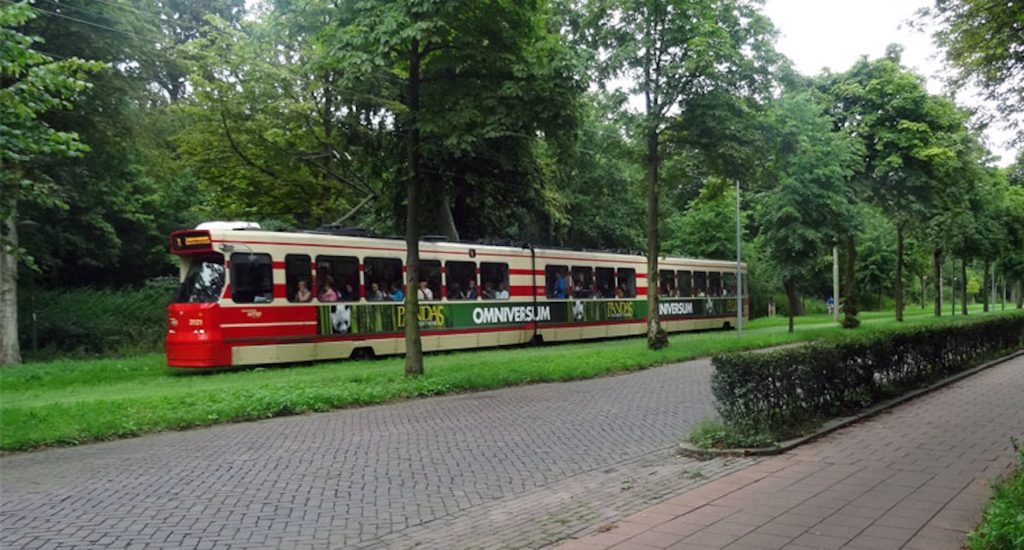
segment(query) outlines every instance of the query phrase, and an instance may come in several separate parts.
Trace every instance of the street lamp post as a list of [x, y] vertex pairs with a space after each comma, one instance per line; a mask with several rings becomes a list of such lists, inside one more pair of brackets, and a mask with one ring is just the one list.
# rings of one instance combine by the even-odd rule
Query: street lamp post
[[741, 270], [741, 230], [740, 207], [740, 186], [738, 178], [735, 183], [736, 187], [736, 268], [737, 324], [737, 336], [741, 338], [743, 327], [743, 288]]

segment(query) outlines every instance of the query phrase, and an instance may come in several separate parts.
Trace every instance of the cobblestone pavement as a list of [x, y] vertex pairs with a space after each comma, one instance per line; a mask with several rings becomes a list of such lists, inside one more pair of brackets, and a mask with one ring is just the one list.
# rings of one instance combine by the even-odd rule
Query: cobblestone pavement
[[959, 550], [967, 532], [978, 524], [981, 511], [991, 494], [988, 481], [1010, 470], [1016, 460], [1009, 438], [1024, 436], [1024, 355], [979, 373], [786, 454], [761, 461], [688, 492], [682, 492], [624, 520], [598, 530], [584, 529], [583, 536], [561, 546], [565, 550], [677, 548], [691, 550], [726, 548], [732, 550], [774, 549]]
[[150, 548], [534, 547], [559, 540], [586, 527], [615, 520], [673, 494], [753, 463], [750, 459], [698, 463], [673, 456], [672, 447], [694, 422], [713, 413], [707, 359], [625, 375], [571, 383], [538, 385], [156, 435], [127, 440], [8, 456], [0, 459], [0, 547]]

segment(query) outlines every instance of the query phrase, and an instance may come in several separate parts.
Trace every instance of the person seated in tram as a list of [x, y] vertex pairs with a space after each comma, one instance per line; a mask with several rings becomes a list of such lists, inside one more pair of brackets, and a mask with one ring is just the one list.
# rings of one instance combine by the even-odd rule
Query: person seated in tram
[[560, 270], [556, 272], [554, 283], [552, 289], [552, 298], [559, 299], [566, 299], [568, 296], [566, 279], [563, 272]]
[[573, 297], [578, 298], [588, 298], [589, 294], [587, 290], [581, 281], [577, 281], [573, 288]]
[[367, 301], [382, 301], [386, 299], [386, 296], [382, 290], [377, 282], [372, 282], [366, 297]]
[[389, 299], [393, 301], [404, 301], [404, 293], [401, 287], [396, 282], [392, 282], [390, 286], [390, 291], [388, 295]]
[[334, 285], [334, 281], [332, 277], [328, 276], [324, 281], [318, 299], [323, 302], [335, 302], [339, 300], [339, 295]]
[[434, 300], [433, 291], [429, 288], [426, 280], [421, 280], [419, 283], [419, 287], [417, 293], [419, 300], [423, 301], [427, 301]]
[[469, 279], [467, 283], [467, 289], [464, 294], [464, 298], [467, 299], [474, 300], [478, 298], [478, 290], [477, 285], [475, 279]]
[[342, 289], [340, 293], [340, 299], [347, 301], [358, 300], [359, 296], [354, 287], [352, 283], [346, 283]]
[[462, 290], [458, 282], [452, 282], [449, 286], [447, 293], [447, 298], [453, 300], [460, 300], [465, 299], [465, 295]]
[[482, 298], [486, 300], [495, 299], [495, 293], [492, 282], [487, 282], [484, 284], [484, 288], [482, 292]]
[[299, 302], [310, 302], [314, 296], [308, 287], [306, 279], [299, 279], [296, 284], [297, 288], [296, 292], [294, 296], [294, 301]]
[[499, 282], [498, 289], [494, 297], [499, 300], [509, 300], [510, 294], [507, 285], [504, 281]]

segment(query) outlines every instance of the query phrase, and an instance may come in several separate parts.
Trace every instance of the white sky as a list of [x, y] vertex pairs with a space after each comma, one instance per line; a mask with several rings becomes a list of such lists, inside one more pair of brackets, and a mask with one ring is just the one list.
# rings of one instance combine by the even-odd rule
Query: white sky
[[[890, 43], [898, 43], [904, 47], [902, 63], [926, 78], [930, 93], [943, 93], [942, 77], [944, 71], [941, 53], [932, 43], [929, 35], [909, 28], [907, 24], [918, 9], [932, 5], [932, 0], [765, 0], [764, 13], [771, 18], [780, 34], [777, 49], [791, 59], [799, 72], [809, 75], [819, 74], [826, 67], [835, 72], [845, 71], [864, 54], [874, 59], [882, 56]], [[1013, 162], [1016, 153], [1006, 146], [1011, 134], [999, 128], [990, 128], [986, 133], [989, 148], [1001, 159], [997, 163], [1003, 167]], [[975, 107], [983, 104], [975, 95], [963, 93], [956, 98], [961, 104]]]

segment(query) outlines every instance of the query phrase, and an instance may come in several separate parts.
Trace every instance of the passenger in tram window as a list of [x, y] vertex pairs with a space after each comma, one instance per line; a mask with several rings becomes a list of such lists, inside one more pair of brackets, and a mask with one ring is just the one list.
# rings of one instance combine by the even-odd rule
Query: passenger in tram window
[[552, 297], [556, 299], [567, 299], [567, 286], [566, 279], [562, 271], [557, 271], [552, 291]]
[[296, 284], [297, 284], [297, 289], [294, 297], [294, 301], [299, 302], [308, 302], [312, 300], [312, 292], [309, 290], [307, 281], [304, 279], [299, 279]]
[[452, 282], [449, 287], [447, 294], [447, 298], [453, 300], [461, 300], [466, 298], [464, 293], [461, 288], [461, 285], [457, 282]]
[[503, 281], [499, 283], [498, 290], [495, 294], [495, 299], [502, 300], [508, 300], [510, 296], [508, 288], [506, 283]]
[[586, 289], [583, 285], [581, 281], [577, 281], [574, 286], [573, 293], [574, 298], [585, 298], [589, 297]]
[[614, 293], [615, 298], [619, 299], [624, 298], [626, 294], [624, 289], [622, 285], [615, 287], [615, 295]]
[[396, 283], [392, 282], [390, 286], [390, 291], [388, 296], [390, 300], [395, 301], [404, 301], [404, 293], [400, 286]]
[[492, 282], [487, 282], [484, 284], [484, 288], [482, 292], [482, 299], [495, 299], [495, 293]]
[[469, 279], [467, 285], [467, 289], [464, 294], [464, 298], [474, 300], [478, 298], [478, 290], [475, 279]]
[[324, 279], [323, 286], [319, 295], [319, 300], [323, 302], [335, 302], [339, 300], [339, 296], [335, 288], [335, 285], [333, 277], [329, 276]]
[[386, 299], [385, 295], [377, 282], [373, 282], [367, 294], [367, 300], [372, 301], [382, 301]]
[[426, 301], [434, 300], [434, 296], [432, 290], [428, 286], [428, 282], [422, 279], [419, 283], [418, 294], [418, 299]]
[[340, 297], [341, 300], [349, 301], [352, 300], [358, 300], [359, 296], [355, 289], [351, 283], [344, 284]]

